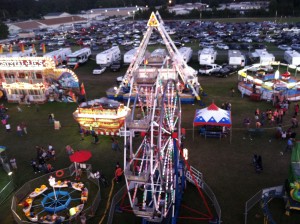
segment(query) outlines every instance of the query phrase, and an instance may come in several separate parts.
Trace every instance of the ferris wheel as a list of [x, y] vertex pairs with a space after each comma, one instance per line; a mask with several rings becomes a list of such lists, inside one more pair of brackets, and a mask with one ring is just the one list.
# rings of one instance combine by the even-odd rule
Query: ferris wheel
[[[166, 218], [171, 211], [175, 212], [176, 196], [183, 190], [184, 186], [179, 184], [184, 182], [180, 179], [184, 177], [184, 169], [182, 165], [179, 169], [179, 154], [178, 147], [181, 142], [181, 111], [180, 100], [175, 80], [170, 79], [162, 83], [157, 82], [156, 90], [153, 97], [149, 97], [138, 95], [136, 98], [139, 103], [135, 104], [134, 112], [139, 106], [145, 115], [144, 119], [136, 128], [141, 129], [143, 124], [148, 116], [149, 126], [145, 125], [145, 130], [142, 131], [143, 139], [141, 144], [135, 152], [132, 148], [126, 152], [124, 157], [128, 158], [127, 152], [130, 159], [125, 161], [125, 175], [129, 198], [130, 203], [135, 215], [142, 217], [149, 221], [159, 222]], [[134, 129], [129, 123], [130, 130]], [[139, 87], [145, 91], [145, 87]]]

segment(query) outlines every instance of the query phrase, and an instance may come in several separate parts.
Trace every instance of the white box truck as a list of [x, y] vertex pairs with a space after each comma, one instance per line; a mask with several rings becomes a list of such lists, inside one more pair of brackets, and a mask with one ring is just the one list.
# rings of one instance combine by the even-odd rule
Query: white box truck
[[51, 52], [45, 53], [43, 57], [47, 57], [51, 58], [55, 61], [56, 65], [62, 64], [62, 63], [67, 61], [67, 56], [72, 54], [72, 52], [71, 48], [61, 48], [59, 49]]
[[202, 65], [208, 64], [212, 64], [214, 63], [216, 59], [217, 53], [213, 48], [205, 48], [203, 49], [198, 51], [198, 56], [199, 64]]
[[289, 64], [297, 66], [300, 65], [300, 56], [299, 52], [298, 52], [294, 50], [288, 50], [290, 51], [285, 51], [284, 54], [284, 60]]
[[79, 50], [72, 53], [68, 55], [67, 56], [67, 64], [69, 67], [73, 67], [78, 64], [82, 64], [88, 61], [88, 60], [91, 55], [91, 49], [89, 48], [83, 48]]
[[240, 52], [242, 51], [236, 50], [229, 50], [228, 53], [228, 63], [229, 65], [238, 66], [243, 66], [241, 67], [245, 66], [245, 56]]
[[138, 49], [139, 48], [134, 48], [130, 50], [125, 53], [123, 58], [124, 64], [130, 64], [132, 61]]
[[179, 52], [182, 56], [184, 61], [187, 63], [191, 60], [193, 52], [192, 48], [190, 47], [183, 47], [179, 48], [178, 52], [179, 50]]
[[121, 53], [120, 50], [118, 46], [115, 46], [100, 53], [96, 55], [96, 63], [102, 67], [106, 67], [110, 66], [113, 62], [120, 61], [121, 57]]

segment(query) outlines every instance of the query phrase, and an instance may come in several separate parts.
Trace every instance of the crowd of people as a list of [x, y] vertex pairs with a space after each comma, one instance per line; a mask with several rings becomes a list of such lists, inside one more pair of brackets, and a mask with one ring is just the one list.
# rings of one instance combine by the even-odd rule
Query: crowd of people
[[35, 147], [36, 151], [36, 159], [31, 159], [30, 164], [32, 167], [35, 174], [39, 172], [49, 173], [54, 171], [54, 167], [52, 166], [51, 162], [53, 162], [57, 159], [56, 158], [55, 156], [56, 152], [54, 148], [51, 143], [49, 144], [48, 144], [47, 148], [41, 146], [37, 146]]

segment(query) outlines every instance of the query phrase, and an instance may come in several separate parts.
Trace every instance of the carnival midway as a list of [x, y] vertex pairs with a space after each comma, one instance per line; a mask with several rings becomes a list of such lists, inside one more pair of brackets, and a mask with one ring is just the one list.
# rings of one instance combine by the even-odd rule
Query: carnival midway
[[[64, 168], [54, 169], [51, 164], [57, 157], [55, 149], [50, 142], [47, 147], [36, 146], [37, 158], [30, 161], [34, 174], [45, 172], [45, 174], [32, 179], [14, 191], [11, 204], [11, 211], [15, 223], [70, 223], [77, 222], [86, 223], [87, 219], [93, 218], [100, 209], [102, 213], [100, 223], [113, 223], [115, 215], [129, 214], [138, 218], [142, 224], [151, 223], [222, 223], [221, 208], [213, 191], [204, 180], [205, 174], [189, 164], [189, 150], [185, 145], [189, 133], [182, 125], [182, 104], [198, 104], [204, 108], [196, 110], [193, 122], [193, 141], [195, 128], [200, 127], [198, 134], [206, 138], [215, 137], [230, 146], [232, 139], [232, 120], [230, 104], [220, 108], [213, 102], [206, 108], [202, 98], [206, 96], [198, 80], [197, 72], [186, 63], [165, 28], [164, 22], [158, 12], [153, 12], [150, 17], [142, 40], [119, 86], [107, 88], [107, 96], [96, 99], [87, 99], [84, 85], [80, 83], [74, 69], [59, 68], [57, 61], [50, 57], [0, 57], [0, 76], [1, 96], [9, 103], [15, 103], [21, 118], [23, 108], [35, 106], [36, 114], [40, 112], [39, 104], [58, 103], [75, 110], [67, 116], [72, 117], [78, 126], [81, 143], [76, 144], [70, 143], [65, 148], [70, 165]], [[267, 64], [255, 64], [239, 71], [237, 88], [243, 98], [247, 96], [254, 101], [266, 100], [283, 109], [286, 101], [300, 101], [300, 81], [297, 77], [299, 67], [273, 62]], [[300, 210], [300, 173], [299, 142], [295, 142], [292, 154], [290, 174], [284, 185], [262, 190], [256, 200], [263, 205], [261, 209], [264, 217], [264, 223], [276, 223], [268, 206], [273, 198], [278, 197], [283, 199], [285, 207], [284, 212], [288, 215], [293, 211]], [[78, 147], [89, 147], [84, 142], [87, 136], [92, 136], [95, 147], [99, 142], [99, 136], [111, 138], [112, 151], [122, 151], [116, 138], [122, 138], [124, 145], [123, 161], [115, 164], [114, 178], [110, 182], [101, 171], [96, 171], [89, 163], [93, 156], [91, 150]], [[145, 57], [146, 51], [153, 31], [160, 35], [166, 47], [167, 55], [160, 64], [150, 65]], [[4, 168], [11, 176], [17, 169], [16, 161], [8, 160], [6, 156], [9, 150], [6, 146], [0, 146], [0, 157]], [[9, 110], [1, 104], [1, 117], [7, 133], [11, 132]], [[51, 110], [47, 121], [58, 131], [62, 127]], [[193, 190], [193, 198], [199, 206], [194, 208], [194, 202], [183, 202], [183, 196]], [[20, 137], [27, 134], [26, 124], [22, 122], [17, 130]], [[255, 157], [256, 172], [262, 172], [262, 163]], [[260, 71], [265, 65], [277, 67], [271, 72]], [[101, 202], [101, 191], [107, 192], [105, 204]], [[253, 205], [245, 208], [245, 218]], [[116, 160], [102, 155], [108, 162]], [[256, 126], [253, 132], [259, 132], [260, 127]], [[182, 215], [185, 208], [189, 215]], [[125, 187], [117, 187], [121, 182]]]

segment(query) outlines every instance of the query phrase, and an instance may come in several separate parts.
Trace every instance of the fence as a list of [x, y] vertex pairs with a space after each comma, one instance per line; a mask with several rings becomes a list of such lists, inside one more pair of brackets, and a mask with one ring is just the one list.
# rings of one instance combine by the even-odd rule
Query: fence
[[112, 224], [115, 210], [116, 205], [119, 203], [122, 198], [123, 195], [125, 190], [126, 190], [126, 185], [124, 185], [114, 196], [112, 200], [109, 213], [108, 217], [107, 224]]
[[[221, 209], [216, 197], [211, 189], [205, 182], [203, 179], [203, 177], [202, 173], [198, 171], [198, 170], [191, 166], [190, 169], [192, 172], [198, 185], [200, 186], [203, 191], [208, 197], [213, 204], [215, 211], [217, 215], [218, 219], [217, 223], [220, 224], [221, 222]], [[187, 171], [186, 177], [189, 182], [195, 185], [193, 178], [189, 171]]]
[[[243, 223], [247, 224], [247, 215], [250, 210], [265, 197], [273, 197], [282, 195], [283, 190], [283, 186], [281, 185], [279, 186], [268, 188], [263, 189], [258, 192], [247, 201], [245, 205], [245, 222]], [[271, 192], [274, 192], [274, 194], [271, 194]]]
[[[17, 209], [18, 204], [24, 200], [35, 188], [40, 186], [48, 182], [50, 176], [55, 176], [55, 172], [52, 172], [39, 177], [29, 181], [22, 186], [21, 188], [16, 191], [12, 199], [11, 209], [15, 222], [19, 224], [24, 223], [33, 223], [29, 221], [28, 220], [24, 220], [20, 217], [16, 211]], [[83, 212], [88, 216], [86, 217], [90, 217], [94, 216], [96, 209], [97, 209], [101, 199], [99, 183], [97, 179], [93, 178], [93, 175], [91, 175], [92, 166], [89, 164], [84, 164], [84, 166], [79, 166], [82, 168], [83, 172], [86, 172], [87, 178], [90, 181], [96, 185], [98, 190], [96, 194], [91, 197], [93, 201], [89, 207], [84, 207], [84, 208]], [[61, 179], [67, 178], [73, 176], [75, 173], [75, 168], [74, 164], [71, 164], [68, 168], [60, 169], [63, 171], [63, 175]]]

